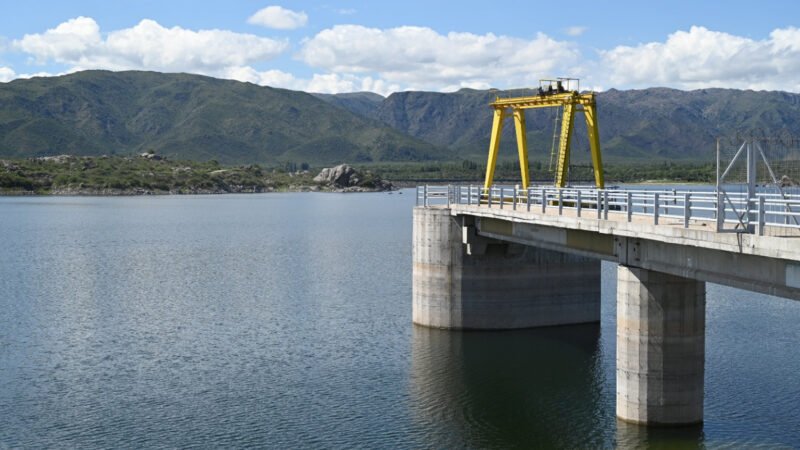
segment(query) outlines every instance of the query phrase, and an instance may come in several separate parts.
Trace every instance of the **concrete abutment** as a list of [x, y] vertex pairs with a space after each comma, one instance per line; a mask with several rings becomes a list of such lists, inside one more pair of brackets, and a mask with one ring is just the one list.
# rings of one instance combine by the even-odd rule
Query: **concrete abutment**
[[527, 246], [482, 238], [474, 235], [474, 228], [464, 227], [464, 217], [454, 217], [448, 208], [414, 208], [413, 232], [413, 321], [417, 324], [430, 327], [449, 329], [507, 329], [600, 322], [600, 260]]

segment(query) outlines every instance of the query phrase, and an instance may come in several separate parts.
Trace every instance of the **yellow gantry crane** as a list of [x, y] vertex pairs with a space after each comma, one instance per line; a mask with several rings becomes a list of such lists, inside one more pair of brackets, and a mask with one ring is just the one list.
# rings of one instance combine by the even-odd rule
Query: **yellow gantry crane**
[[588, 133], [596, 187], [600, 189], [604, 188], [604, 183], [595, 98], [594, 92], [580, 94], [579, 89], [579, 80], [571, 78], [559, 78], [554, 80], [540, 80], [538, 95], [525, 97], [509, 98], [498, 98], [490, 105], [494, 110], [493, 125], [484, 187], [488, 190], [492, 186], [504, 119], [513, 115], [518, 149], [523, 188], [527, 189], [530, 183], [525, 118], [525, 109], [559, 107], [563, 109], [555, 179], [555, 187], [566, 187], [570, 156], [570, 149], [575, 112], [584, 112]]

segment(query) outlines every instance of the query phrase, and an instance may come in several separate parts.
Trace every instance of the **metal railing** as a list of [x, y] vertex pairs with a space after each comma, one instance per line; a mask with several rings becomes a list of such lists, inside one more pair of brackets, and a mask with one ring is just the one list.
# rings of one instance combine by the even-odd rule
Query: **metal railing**
[[535, 187], [524, 189], [514, 187], [494, 186], [489, 189], [479, 186], [470, 185], [428, 186], [417, 186], [417, 206], [448, 205], [471, 205], [489, 208], [520, 210], [544, 213], [555, 211], [561, 216], [568, 210], [570, 215], [607, 220], [611, 211], [617, 221], [621, 213], [629, 223], [636, 217], [651, 217], [653, 225], [668, 221], [672, 225], [681, 224], [687, 229], [693, 221], [715, 222], [717, 231], [753, 233], [764, 235], [765, 226], [800, 229], [800, 195], [763, 192], [748, 200], [746, 193], [730, 193], [712, 191], [611, 189]]

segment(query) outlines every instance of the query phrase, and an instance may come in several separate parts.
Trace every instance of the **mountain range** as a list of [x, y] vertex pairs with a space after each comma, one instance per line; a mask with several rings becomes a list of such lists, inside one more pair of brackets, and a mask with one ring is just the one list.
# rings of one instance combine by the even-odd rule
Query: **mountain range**
[[[176, 159], [216, 160], [222, 163], [258, 163], [305, 162], [313, 164], [419, 161], [481, 160], [486, 157], [492, 114], [488, 104], [498, 97], [533, 95], [533, 90], [483, 90], [463, 89], [452, 93], [400, 92], [384, 97], [374, 93], [312, 94], [196, 75], [131, 72], [86, 71], [58, 77], [23, 79], [0, 84], [0, 157], [23, 157], [65, 154], [85, 155], [124, 154], [151, 150]], [[649, 162], [657, 160], [712, 161], [716, 138], [748, 133], [800, 135], [800, 95], [794, 93], [716, 89], [685, 91], [663, 88], [635, 90], [608, 90], [597, 94], [602, 152], [607, 161]], [[551, 153], [558, 109], [540, 109], [526, 112], [531, 159], [546, 161]], [[578, 117], [573, 159], [588, 158], [584, 125]], [[501, 155], [510, 159], [516, 155], [513, 126], [505, 125]]]

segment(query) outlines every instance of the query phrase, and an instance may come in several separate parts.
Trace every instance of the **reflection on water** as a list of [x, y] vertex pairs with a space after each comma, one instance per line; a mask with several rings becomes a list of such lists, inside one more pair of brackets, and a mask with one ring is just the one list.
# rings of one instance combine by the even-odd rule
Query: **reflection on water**
[[704, 439], [702, 425], [670, 427], [647, 427], [616, 420], [616, 443], [618, 449], [637, 449], [644, 448], [652, 450], [686, 450], [704, 448], [702, 443]]
[[412, 335], [412, 352], [411, 397], [416, 419], [422, 425], [442, 427], [436, 435], [441, 440], [430, 443], [432, 447], [448, 447], [555, 448], [598, 447], [603, 445], [604, 425], [609, 393], [604, 392], [600, 367], [599, 324], [591, 324], [527, 330], [488, 332], [454, 332], [415, 326]]

